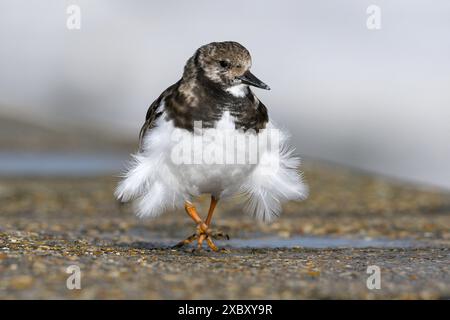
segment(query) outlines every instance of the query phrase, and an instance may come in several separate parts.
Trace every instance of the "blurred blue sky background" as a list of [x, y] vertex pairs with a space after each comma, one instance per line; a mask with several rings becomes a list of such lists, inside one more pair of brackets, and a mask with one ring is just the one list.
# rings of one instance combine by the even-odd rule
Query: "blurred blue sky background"
[[[272, 91], [255, 90], [274, 120], [291, 131], [300, 155], [328, 160], [405, 179], [450, 188], [450, 0], [396, 0], [234, 1], [156, 1], [86, 0], [82, 1], [20, 0], [0, 0], [0, 117], [11, 117], [54, 128], [76, 127], [96, 130], [116, 139], [135, 139], [148, 106], [165, 88], [179, 79], [185, 62], [200, 45], [213, 41], [232, 40], [240, 42], [251, 51], [253, 58], [252, 72], [272, 87]], [[66, 29], [66, 8], [73, 3], [81, 7], [81, 30]], [[366, 9], [373, 3], [381, 8], [381, 30], [368, 30]]]

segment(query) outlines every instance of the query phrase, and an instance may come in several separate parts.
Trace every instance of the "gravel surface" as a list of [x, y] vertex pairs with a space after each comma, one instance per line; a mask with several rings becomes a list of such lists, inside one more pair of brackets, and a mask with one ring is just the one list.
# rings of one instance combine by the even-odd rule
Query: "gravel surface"
[[[327, 165], [306, 163], [305, 175], [311, 189], [311, 197], [303, 203], [287, 203], [280, 219], [269, 225], [258, 223], [241, 213], [239, 201], [220, 203], [212, 225], [229, 234], [233, 241], [220, 243], [225, 249], [218, 253], [208, 251], [192, 252], [192, 248], [172, 249], [171, 245], [192, 233], [194, 226], [184, 212], [171, 212], [152, 220], [140, 220], [134, 216], [130, 207], [119, 205], [111, 196], [117, 179], [108, 177], [62, 178], [0, 178], [0, 299], [92, 298], [183, 299], [238, 299], [361, 298], [366, 299], [395, 298], [450, 299], [450, 195], [436, 190], [420, 188]], [[72, 264], [81, 269], [81, 289], [69, 290], [66, 285], [67, 269]], [[367, 267], [373, 265], [381, 268], [381, 289], [368, 290], [367, 285]], [[203, 215], [207, 206], [207, 196], [198, 200]]]

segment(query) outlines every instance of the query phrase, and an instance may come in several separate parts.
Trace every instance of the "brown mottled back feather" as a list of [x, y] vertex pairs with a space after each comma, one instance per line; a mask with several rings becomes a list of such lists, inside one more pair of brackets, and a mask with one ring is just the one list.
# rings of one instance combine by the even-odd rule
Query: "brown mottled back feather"
[[[155, 126], [155, 121], [164, 111], [167, 121], [172, 120], [175, 127], [193, 131], [194, 121], [201, 121], [203, 128], [213, 128], [220, 119], [225, 111], [229, 111], [235, 120], [235, 127], [245, 131], [251, 129], [257, 132], [265, 127], [268, 121], [267, 109], [249, 88], [245, 96], [239, 97], [234, 96], [225, 90], [235, 76], [244, 72], [251, 66], [251, 58], [249, 52], [241, 45], [235, 42], [217, 42], [200, 47], [186, 63], [182, 79], [165, 90], [150, 106], [147, 112], [145, 122], [140, 131], [139, 138], [140, 148], [146, 132]], [[235, 67], [230, 69], [224, 69], [219, 67], [221, 59], [225, 59]], [[163, 101], [165, 110], [157, 110]]]
[[145, 121], [139, 133], [139, 144], [142, 149], [142, 141], [147, 131], [153, 128], [155, 124], [155, 120], [162, 115], [162, 111], [158, 111], [158, 108], [165, 97], [173, 93], [172, 91], [177, 88], [181, 81], [181, 80], [165, 90], [150, 106], [147, 111]]

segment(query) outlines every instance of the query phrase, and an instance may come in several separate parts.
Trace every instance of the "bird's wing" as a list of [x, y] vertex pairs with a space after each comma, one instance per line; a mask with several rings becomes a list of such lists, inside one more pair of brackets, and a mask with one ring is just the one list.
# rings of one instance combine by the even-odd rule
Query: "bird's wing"
[[265, 128], [269, 120], [267, 107], [263, 104], [253, 92], [253, 91], [249, 89], [248, 88], [249, 92], [247, 96], [255, 106], [256, 108], [256, 115], [253, 126], [254, 124], [253, 130], [254, 128], [257, 132], [260, 130]]
[[164, 112], [161, 110], [159, 110], [161, 103], [168, 95], [172, 94], [174, 89], [178, 86], [180, 81], [177, 82], [165, 90], [150, 106], [147, 111], [145, 121], [139, 133], [139, 145], [142, 149], [142, 142], [145, 135], [148, 130], [152, 129], [155, 125], [155, 120]]

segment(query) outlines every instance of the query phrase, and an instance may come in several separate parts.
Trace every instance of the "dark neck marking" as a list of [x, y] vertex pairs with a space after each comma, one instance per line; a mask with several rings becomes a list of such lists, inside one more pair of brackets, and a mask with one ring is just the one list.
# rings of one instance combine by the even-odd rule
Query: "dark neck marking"
[[[165, 99], [165, 108], [168, 120], [173, 120], [175, 126], [186, 130], [193, 131], [194, 121], [202, 121], [202, 128], [214, 128], [216, 124], [221, 118], [224, 112], [229, 111], [232, 116], [235, 120], [235, 125], [236, 129], [242, 129], [245, 131], [251, 129], [257, 132], [265, 127], [268, 121], [268, 116], [266, 107], [254, 96], [253, 92], [249, 89], [247, 95], [243, 97], [236, 97], [223, 89], [217, 84], [206, 78], [202, 71], [200, 71], [196, 74], [195, 81], [189, 84], [190, 92], [186, 93], [179, 90], [182, 80], [178, 84]], [[195, 100], [189, 99], [190, 95], [195, 96]]]

